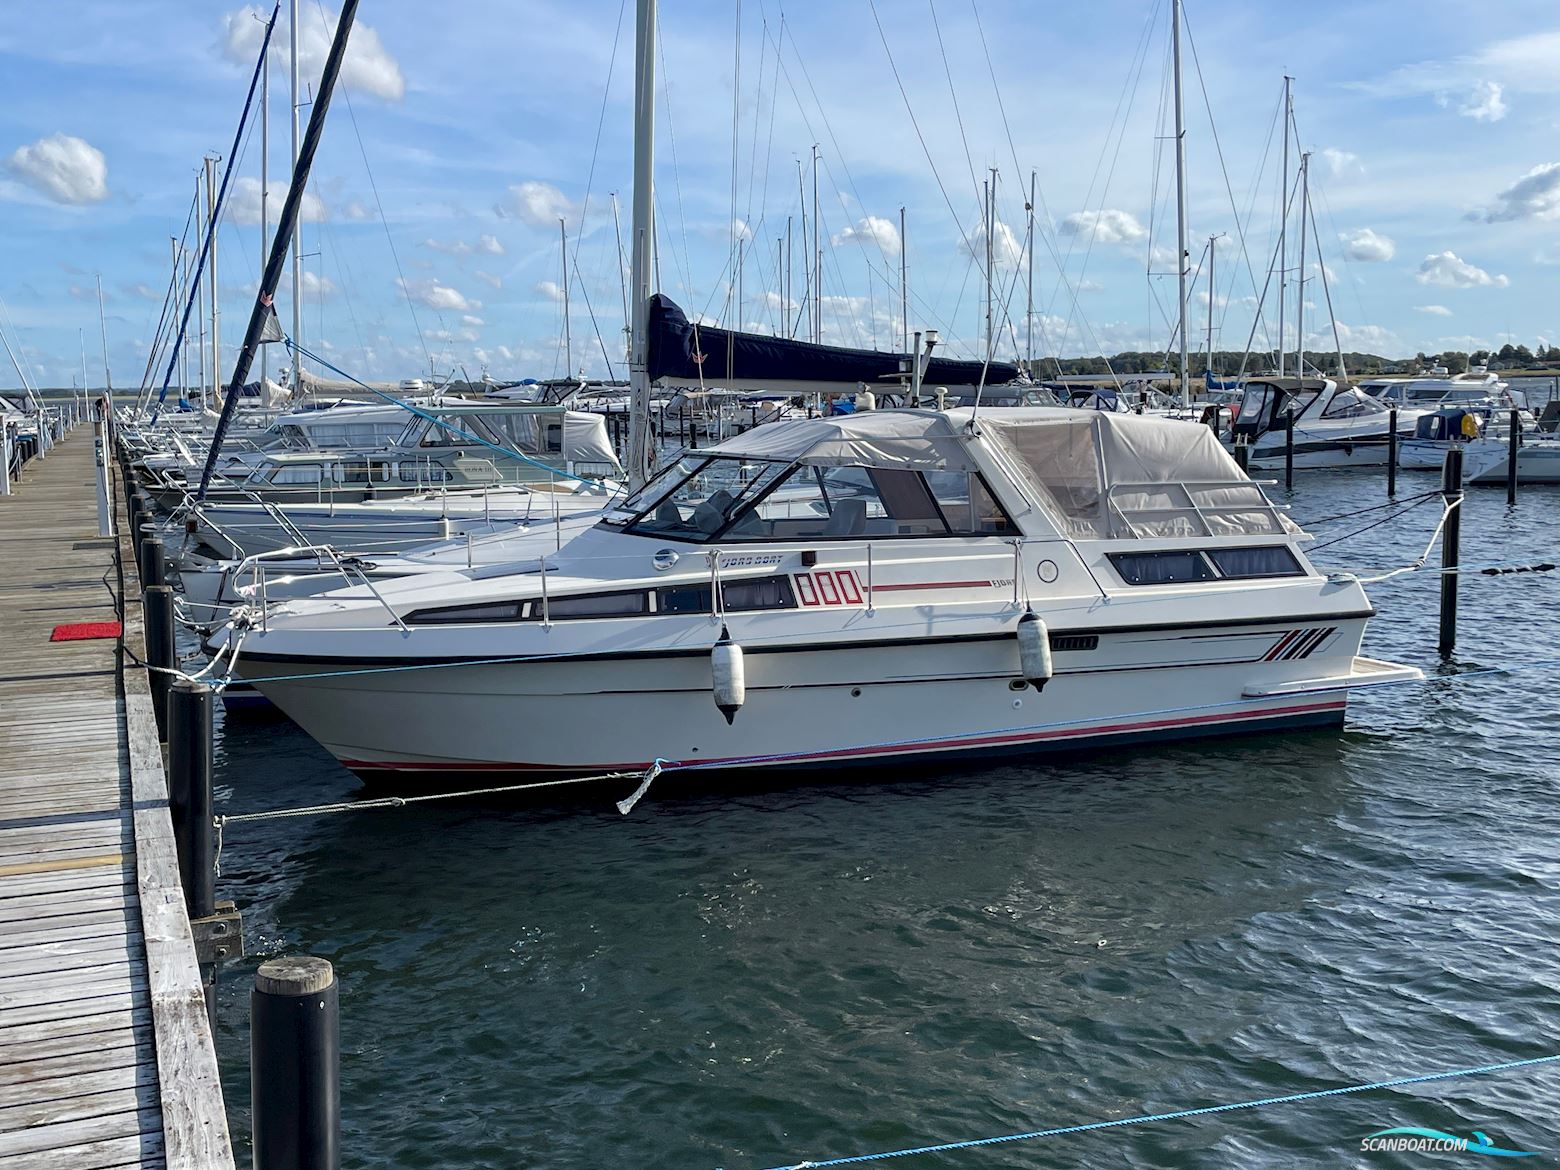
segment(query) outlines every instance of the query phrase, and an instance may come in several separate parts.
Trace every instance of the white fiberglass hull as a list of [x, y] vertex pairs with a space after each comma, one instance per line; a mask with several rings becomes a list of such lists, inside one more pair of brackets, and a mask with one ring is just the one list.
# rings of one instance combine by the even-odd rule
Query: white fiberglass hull
[[[1311, 427], [1296, 427], [1294, 435], [1294, 467], [1302, 469], [1373, 467], [1386, 467], [1389, 445], [1387, 431], [1383, 428], [1366, 431], [1343, 429], [1333, 430], [1321, 425]], [[1286, 436], [1280, 431], [1264, 433], [1252, 447], [1249, 465], [1254, 469], [1269, 471], [1283, 469], [1286, 461]]]
[[[1299, 619], [1056, 635], [1056, 674], [1040, 693], [1019, 678], [1016, 609], [987, 624], [985, 633], [892, 637], [887, 623], [875, 636], [870, 619], [846, 641], [746, 647], [746, 702], [729, 725], [712, 700], [710, 645], [718, 635], [705, 618], [688, 618], [691, 646], [521, 662], [480, 661], [362, 672], [371, 663], [270, 656], [263, 632], [250, 631], [238, 670], [345, 764], [359, 773], [563, 772], [576, 774], [644, 768], [657, 758], [681, 766], [732, 768], [834, 765], [905, 758], [1025, 754], [1095, 745], [1340, 724], [1349, 687], [1363, 679], [1357, 653], [1365, 616], [1348, 614]], [[400, 666], [416, 666], [414, 631]]]
[[[498, 489], [487, 492], [411, 497], [396, 501], [335, 506], [291, 505], [270, 509], [254, 504], [220, 504], [204, 506], [198, 513], [200, 537], [215, 550], [237, 559], [305, 544], [328, 545], [342, 551], [372, 554], [402, 553], [430, 543], [496, 534], [523, 523], [534, 527], [551, 526], [554, 521], [599, 512], [607, 500], [602, 494], [568, 494]], [[291, 531], [276, 520], [276, 512], [285, 517]]]
[[[1464, 444], [1464, 480], [1470, 484], [1504, 484], [1507, 480], [1510, 466], [1508, 440], [1503, 437], [1474, 441]], [[1560, 440], [1528, 440], [1519, 447], [1516, 466], [1518, 482], [1530, 484], [1560, 484]]]

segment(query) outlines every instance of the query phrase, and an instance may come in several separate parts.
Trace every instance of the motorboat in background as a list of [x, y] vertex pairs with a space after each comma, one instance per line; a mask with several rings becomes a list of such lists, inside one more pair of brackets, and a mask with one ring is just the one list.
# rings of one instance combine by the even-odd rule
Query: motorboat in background
[[772, 424], [677, 461], [553, 555], [511, 570], [431, 573], [243, 610], [211, 640], [215, 650], [347, 766], [363, 774], [509, 771], [582, 774], [648, 767], [652, 761], [739, 770], [1018, 754], [1137, 741], [1339, 725], [1352, 687], [1418, 677], [1418, 671], [1359, 656], [1371, 605], [1356, 579], [1323, 575], [1304, 558], [1301, 534], [1235, 464], [1208, 426], [1114, 413], [1034, 408], [990, 412], [898, 410]]
[[[1293, 418], [1293, 461], [1296, 468], [1386, 466], [1389, 450], [1390, 408], [1361, 390], [1327, 378], [1260, 376], [1245, 381], [1240, 405], [1230, 429], [1234, 443], [1247, 445], [1250, 467], [1266, 470], [1284, 467], [1288, 442], [1287, 421]], [[1396, 418], [1399, 436], [1411, 436], [1422, 410], [1400, 410]]]

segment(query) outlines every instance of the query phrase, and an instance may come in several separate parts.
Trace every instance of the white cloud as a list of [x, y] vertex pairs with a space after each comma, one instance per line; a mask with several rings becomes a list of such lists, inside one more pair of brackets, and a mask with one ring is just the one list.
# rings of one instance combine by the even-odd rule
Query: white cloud
[[1494, 275], [1463, 260], [1449, 250], [1426, 257], [1416, 273], [1416, 280], [1422, 284], [1456, 288], [1466, 288], [1487, 286], [1504, 287], [1510, 282], [1505, 275]]
[[486, 272], [487, 271], [477, 270], [472, 274], [478, 279], [489, 285], [495, 289], [502, 289], [503, 285], [503, 279], [501, 276]]
[[429, 249], [447, 254], [459, 256], [468, 255], [472, 250], [472, 246], [462, 241], [441, 241], [431, 238], [422, 241], [422, 246]]
[[1148, 231], [1130, 212], [1114, 209], [1104, 209], [1097, 211], [1083, 211], [1072, 213], [1061, 220], [1059, 228], [1062, 234], [1092, 237], [1094, 241], [1107, 244], [1134, 244], [1147, 238]]
[[[1013, 268], [1020, 264], [1023, 258], [1023, 247], [1017, 235], [1007, 223], [998, 220], [992, 230], [994, 265], [996, 269]], [[972, 234], [960, 241], [959, 250], [968, 256], [973, 248], [974, 258], [983, 266], [985, 259], [985, 247], [986, 229], [983, 221]]]
[[1481, 121], [1495, 122], [1504, 118], [1508, 110], [1503, 98], [1503, 89], [1500, 83], [1487, 80], [1480, 80], [1475, 83], [1472, 89], [1464, 98], [1458, 108], [1459, 114]]
[[1384, 262], [1392, 259], [1395, 254], [1395, 243], [1389, 238], [1376, 232], [1368, 226], [1351, 232], [1340, 233], [1339, 237], [1344, 247], [1344, 253], [1349, 259], [1367, 262]]
[[350, 221], [365, 221], [371, 218], [371, 211], [361, 201], [353, 200], [346, 205], [343, 211], [344, 218]]
[[497, 255], [504, 255], [506, 250], [501, 241], [491, 234], [482, 234], [479, 239], [476, 250], [486, 254]]
[[875, 216], [863, 217], [854, 227], [848, 226], [830, 238], [833, 246], [838, 247], [853, 241], [876, 246], [885, 257], [897, 257], [901, 247], [901, 239], [896, 225], [888, 219]]
[[155, 302], [163, 299], [163, 293], [159, 292], [144, 282], [139, 282], [127, 287], [127, 292], [131, 295], [143, 300]]
[[[400, 101], [405, 97], [406, 83], [399, 65], [386, 49], [376, 30], [358, 18], [353, 24], [342, 67], [341, 82], [355, 93], [366, 93], [390, 101]], [[316, 85], [323, 70], [339, 13], [329, 12], [329, 26], [316, 4], [300, 5], [302, 15], [299, 27], [299, 63], [301, 76]], [[252, 67], [262, 45], [266, 15], [249, 6], [224, 16], [222, 51], [229, 60]], [[287, 54], [275, 50], [288, 42], [285, 20], [279, 20], [272, 38], [272, 68], [278, 72], [287, 67]]]
[[1467, 218], [1488, 223], [1515, 221], [1527, 219], [1560, 219], [1560, 162], [1539, 164], [1496, 195], [1497, 202], [1494, 206], [1471, 212]]
[[486, 324], [485, 320], [478, 316], [467, 314], [462, 317], [462, 323], [467, 326], [472, 327], [481, 327]]
[[[234, 181], [227, 197], [226, 216], [231, 223], [242, 226], [258, 226], [261, 218], [260, 211], [261, 184], [258, 178], [246, 175]], [[321, 222], [328, 217], [328, 209], [318, 195], [306, 188], [299, 213], [303, 222]], [[267, 204], [269, 218], [272, 229], [276, 226], [289, 185], [289, 181], [272, 179]]]
[[535, 180], [509, 186], [507, 202], [494, 209], [501, 215], [514, 214], [529, 226], [555, 228], [559, 219], [569, 220], [576, 217], [577, 207], [560, 189], [548, 183]]
[[550, 301], [561, 303], [563, 299], [563, 291], [558, 283], [550, 280], [541, 280], [534, 285], [534, 291]]
[[84, 140], [60, 132], [14, 150], [7, 161], [7, 169], [19, 179], [56, 202], [71, 204], [83, 204], [101, 201], [108, 196], [106, 160], [102, 152]]
[[[1338, 338], [1345, 350], [1381, 353], [1401, 348], [1401, 343], [1394, 333], [1382, 326], [1373, 324], [1353, 326], [1340, 322], [1336, 323]], [[1332, 338], [1329, 328], [1318, 335], [1320, 340], [1329, 342]]]
[[306, 298], [322, 299], [335, 293], [337, 289], [333, 282], [327, 277], [306, 268], [301, 275], [301, 284], [303, 293]]
[[1452, 311], [1446, 307], [1438, 304], [1430, 304], [1426, 305], [1415, 306], [1415, 311], [1430, 315], [1445, 317], [1449, 317], [1453, 316]]
[[442, 284], [436, 279], [421, 281], [405, 281], [398, 278], [397, 285], [415, 300], [429, 308], [440, 311], [465, 312], [481, 306], [479, 302], [471, 301], [454, 288]]
[[1349, 177], [1364, 174], [1364, 168], [1357, 154], [1328, 146], [1318, 152], [1329, 173], [1335, 177]]

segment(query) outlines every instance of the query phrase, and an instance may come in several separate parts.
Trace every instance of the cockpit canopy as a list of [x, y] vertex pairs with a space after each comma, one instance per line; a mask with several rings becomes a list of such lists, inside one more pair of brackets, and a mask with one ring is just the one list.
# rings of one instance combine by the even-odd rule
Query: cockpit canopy
[[[1207, 426], [1125, 414], [1032, 408], [983, 412], [972, 430], [972, 412], [884, 411], [763, 426], [703, 452], [687, 454], [626, 501], [604, 522], [631, 533], [702, 543], [716, 540], [767, 541], [1019, 535], [1023, 517], [1039, 508], [1062, 535], [1090, 539], [1210, 535], [1280, 535], [1291, 531], [1256, 486], [1243, 474]], [[1047, 534], [1041, 521], [1033, 534]]]

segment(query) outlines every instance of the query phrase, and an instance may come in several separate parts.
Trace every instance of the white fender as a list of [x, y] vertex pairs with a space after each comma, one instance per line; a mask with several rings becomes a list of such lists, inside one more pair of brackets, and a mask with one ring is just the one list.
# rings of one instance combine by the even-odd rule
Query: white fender
[[745, 702], [745, 672], [743, 652], [741, 646], [733, 642], [726, 627], [722, 626], [720, 637], [712, 649], [712, 688], [714, 700], [729, 725], [733, 723], [735, 715]]
[[1016, 631], [1022, 676], [1038, 691], [1042, 690], [1053, 674], [1052, 657], [1047, 626], [1032, 609], [1028, 609], [1021, 618]]

